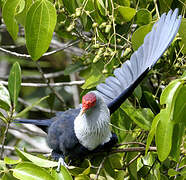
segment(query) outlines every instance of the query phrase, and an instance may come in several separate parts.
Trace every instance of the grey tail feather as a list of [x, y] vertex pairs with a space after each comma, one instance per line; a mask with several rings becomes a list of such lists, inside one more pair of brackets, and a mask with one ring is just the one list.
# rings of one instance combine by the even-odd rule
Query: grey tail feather
[[53, 120], [54, 119], [45, 119], [41, 120], [29, 119], [16, 119], [12, 122], [17, 123], [32, 124], [36, 125], [38, 127], [43, 130], [43, 131], [47, 133], [48, 131], [49, 126], [52, 124]]
[[52, 119], [45, 119], [41, 120], [29, 119], [16, 119], [12, 122], [17, 123], [19, 123], [32, 124], [40, 126], [45, 126], [49, 127], [52, 123], [53, 122]]

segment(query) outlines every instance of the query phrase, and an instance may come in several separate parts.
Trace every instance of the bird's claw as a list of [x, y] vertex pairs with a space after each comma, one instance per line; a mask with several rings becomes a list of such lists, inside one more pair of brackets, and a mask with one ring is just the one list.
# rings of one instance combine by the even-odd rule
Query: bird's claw
[[62, 157], [60, 157], [58, 161], [58, 166], [56, 170], [58, 172], [60, 172], [61, 166], [61, 165], [67, 168], [68, 168], [68, 165], [67, 165]]

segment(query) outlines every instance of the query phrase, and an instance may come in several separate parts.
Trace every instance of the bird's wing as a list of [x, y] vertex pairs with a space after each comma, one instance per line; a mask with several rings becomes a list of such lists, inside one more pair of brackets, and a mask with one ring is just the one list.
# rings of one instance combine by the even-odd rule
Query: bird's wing
[[106, 78], [105, 83], [100, 84], [96, 86], [98, 93], [102, 96], [110, 111], [111, 114], [120, 107], [120, 106], [132, 92], [137, 86], [148, 72], [155, 64], [161, 56], [169, 46], [173, 40], [177, 33], [181, 22], [181, 16], [182, 15], [178, 16], [178, 8], [173, 13], [171, 9], [166, 16], [165, 12], [159, 20], [153, 26], [152, 30], [148, 33], [144, 39], [143, 45], [139, 47], [139, 49], [133, 53], [130, 59], [123, 63], [121, 67], [114, 70], [114, 77], [110, 77]]

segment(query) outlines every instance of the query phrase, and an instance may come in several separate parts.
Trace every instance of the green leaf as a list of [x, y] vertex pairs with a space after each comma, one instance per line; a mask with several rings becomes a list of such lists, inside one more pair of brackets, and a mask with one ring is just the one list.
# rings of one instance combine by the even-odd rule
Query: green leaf
[[14, 109], [15, 108], [17, 104], [18, 96], [20, 91], [21, 85], [21, 69], [18, 62], [17, 62], [15, 63], [14, 63], [11, 69], [10, 74], [8, 80], [8, 87], [10, 94], [11, 99], [13, 104]]
[[103, 74], [102, 73], [103, 64], [99, 62], [95, 64], [92, 64], [92, 67], [90, 72], [86, 80], [84, 86], [83, 84], [82, 89], [89, 89], [94, 87], [100, 83], [103, 82], [104, 78]]
[[122, 6], [126, 6], [130, 7], [130, 0], [117, 0], [117, 3]]
[[162, 0], [164, 1], [159, 1], [160, 11], [161, 14], [169, 11], [172, 3], [174, 1], [172, 0], [165, 0], [167, 1]]
[[63, 166], [61, 166], [61, 170], [60, 173], [57, 173], [56, 170], [53, 169], [52, 172], [52, 176], [53, 176], [55, 180], [73, 180], [72, 177], [67, 169]]
[[175, 161], [179, 162], [180, 158], [180, 145], [181, 145], [184, 133], [184, 124], [182, 123], [177, 123], [179, 124], [175, 124], [173, 131], [172, 141], [173, 143], [171, 150], [170, 155]]
[[48, 98], [50, 96], [45, 96], [47, 97], [44, 97], [35, 102], [30, 106], [27, 107], [22, 111], [17, 114], [16, 115], [14, 118], [17, 118], [22, 116], [27, 112], [32, 109], [32, 108], [40, 103], [44, 100]]
[[137, 50], [143, 43], [144, 39], [148, 32], [149, 33], [151, 31], [153, 24], [154, 23], [150, 23], [150, 24], [139, 27], [133, 34], [131, 40], [132, 44], [132, 48], [135, 50]]
[[[8, 122], [5, 116], [0, 112], [0, 120], [3, 120], [5, 122], [3, 123], [8, 123]], [[0, 103], [1, 105], [1, 101]]]
[[27, 163], [29, 162], [25, 163], [21, 163], [17, 165], [13, 170], [12, 168], [13, 174], [13, 176], [21, 180], [53, 180], [54, 178], [45, 170], [40, 167], [35, 165], [31, 163]]
[[142, 104], [146, 105], [145, 106], [146, 108], [146, 106], [150, 108], [154, 114], [158, 114], [160, 112], [160, 108], [158, 103], [156, 102], [155, 98], [151, 92], [145, 91], [143, 93], [142, 100]]
[[135, 20], [137, 25], [138, 24], [140, 26], [148, 24], [152, 21], [152, 17], [151, 12], [146, 9], [140, 9], [136, 14]]
[[177, 93], [173, 96], [175, 96], [173, 100], [172, 99], [173, 106], [174, 104], [173, 117], [173, 122], [177, 123], [181, 122], [182, 123], [186, 123], [186, 100], [185, 102], [186, 96], [186, 85], [184, 85], [183, 82], [179, 89], [177, 89]]
[[173, 132], [174, 124], [168, 117], [168, 114], [166, 109], [162, 109], [159, 115], [159, 119], [160, 118], [157, 126], [156, 131], [155, 137], [157, 149], [158, 155], [160, 161], [164, 161], [168, 156], [171, 150], [172, 144], [172, 136]]
[[5, 170], [6, 168], [6, 166], [3, 160], [0, 160], [0, 170]]
[[142, 89], [140, 85], [138, 85], [135, 89], [133, 93], [135, 97], [139, 100], [141, 99], [142, 95]]
[[128, 7], [122, 6], [118, 6], [117, 9], [121, 15], [122, 16], [122, 20], [125, 22], [127, 22], [131, 21], [131, 19], [135, 16], [136, 12], [136, 9], [135, 9]]
[[181, 39], [181, 44], [184, 45], [182, 52], [185, 54], [186, 54], [186, 35], [185, 31], [186, 27], [186, 18], [182, 18], [181, 24], [179, 30], [179, 35], [181, 36], [182, 40]]
[[105, 16], [106, 15], [106, 11], [107, 11], [104, 3], [103, 0], [95, 0], [95, 5], [102, 16]]
[[10, 94], [9, 93], [6, 87], [4, 87], [0, 82], [0, 108], [5, 109], [3, 110], [9, 111], [11, 106]]
[[8, 31], [14, 40], [16, 40], [18, 32], [19, 29], [18, 24], [15, 18], [16, 14], [17, 14], [17, 10], [19, 9], [20, 4], [22, 0], [6, 0], [3, 6], [2, 13], [3, 18], [6, 25]]
[[122, 160], [123, 154], [113, 154], [111, 155], [107, 158], [106, 159], [104, 163], [104, 167], [106, 172], [112, 177], [115, 178], [116, 176], [116, 171], [114, 171], [114, 167], [117, 167], [118, 169], [122, 168]]
[[31, 56], [33, 60], [37, 60], [46, 52], [49, 47], [52, 37], [53, 33], [56, 23], [57, 16], [56, 15], [56, 10], [52, 3], [47, 0], [37, 0], [32, 5], [29, 10], [26, 17], [25, 32], [26, 40], [26, 44], [28, 51]]
[[66, 69], [64, 71], [64, 75], [68, 75], [75, 72], [80, 71], [78, 70], [82, 69], [83, 65], [81, 62], [76, 62], [76, 63], [68, 65]]
[[161, 95], [160, 100], [160, 104], [162, 105], [166, 105], [167, 112], [168, 114], [168, 118], [174, 122], [175, 123], [182, 122], [186, 122], [185, 120], [186, 108], [186, 104], [185, 100], [186, 96], [186, 86], [184, 85], [184, 81], [178, 79], [174, 81], [173, 81], [166, 87]]
[[145, 130], [149, 130], [151, 126], [151, 122], [152, 122], [154, 116], [151, 110], [147, 108], [139, 109], [134, 108], [129, 102], [130, 101], [126, 101], [121, 107], [130, 118], [141, 128]]
[[90, 180], [90, 178], [86, 175], [79, 175], [75, 177], [75, 180]]
[[75, 13], [75, 10], [77, 6], [76, 1], [77, 0], [69, 0], [71, 1], [67, 0], [62, 0], [65, 8], [67, 9], [67, 11], [71, 14]]
[[23, 11], [16, 15], [16, 18], [18, 22], [24, 26], [25, 26], [26, 20], [26, 16], [29, 9], [33, 2], [32, 0], [25, 0], [25, 5]]
[[152, 123], [151, 129], [148, 135], [147, 140], [145, 153], [147, 156], [147, 153], [152, 141], [155, 134], [157, 125], [160, 119], [160, 114], [158, 114], [154, 119]]
[[91, 164], [89, 160], [85, 159], [81, 165], [81, 167], [69, 166], [69, 170], [70, 172], [73, 176], [84, 175], [88, 175], [90, 172]]
[[175, 169], [169, 169], [168, 171], [168, 175], [172, 177], [173, 176], [175, 176], [179, 174], [179, 172], [174, 170]]
[[178, 79], [176, 80], [171, 82], [164, 90], [161, 95], [160, 100], [160, 104], [162, 105], [166, 105], [166, 108], [171, 109], [172, 107], [171, 108], [173, 98], [175, 94], [178, 89], [179, 88], [180, 88], [181, 83]]
[[17, 180], [17, 178], [13, 177], [12, 174], [13, 173], [11, 173], [7, 171], [8, 172], [5, 172], [2, 178], [2, 180]]
[[15, 160], [8, 157], [5, 157], [4, 159], [4, 163], [7, 164], [11, 164], [12, 165], [17, 164], [21, 162], [21, 159]]
[[[139, 179], [137, 177], [137, 158], [134, 162], [129, 165], [128, 169], [131, 179], [135, 180]], [[127, 163], [128, 163], [137, 156], [137, 152], [128, 152], [127, 155], [126, 159]]]
[[36, 165], [38, 166], [47, 168], [52, 167], [56, 167], [58, 164], [58, 162], [56, 162], [40, 158], [35, 156], [22, 151], [17, 149], [16, 151], [20, 152], [18, 153], [25, 157]]
[[[116, 133], [118, 138], [118, 142], [121, 143], [125, 140], [126, 140], [126, 136], [128, 135], [128, 131], [126, 130], [129, 130], [132, 124], [132, 120], [131, 119], [127, 114], [122, 108], [120, 108], [113, 114], [112, 114], [111, 118], [111, 122], [114, 126], [112, 126], [112, 131], [113, 129], [114, 133]], [[119, 130], [121, 129], [115, 128], [118, 127], [124, 130], [124, 131]], [[114, 127], [115, 125], [117, 127]], [[123, 103], [122, 106], [124, 105]]]

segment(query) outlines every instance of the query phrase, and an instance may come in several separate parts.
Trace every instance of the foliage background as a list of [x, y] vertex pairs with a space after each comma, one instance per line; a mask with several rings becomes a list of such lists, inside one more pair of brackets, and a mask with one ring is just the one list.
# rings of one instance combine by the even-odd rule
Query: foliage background
[[[0, 133], [1, 149], [0, 174], [1, 179], [72, 179], [71, 175], [78, 179], [177, 179], [185, 179], [185, 174], [185, 128], [186, 106], [185, 102], [186, 96], [185, 78], [186, 28], [185, 11], [186, 4], [185, 0], [139, 0], [55, 0], [1, 0], [0, 45], [0, 95], [0, 107], [1, 129]], [[151, 29], [153, 24], [161, 14], [175, 8], [179, 8], [179, 13], [183, 17], [181, 26], [178, 34], [168, 50], [164, 54], [155, 67], [135, 90], [131, 96], [112, 117], [112, 128], [119, 138], [119, 145], [109, 153], [95, 154], [75, 166], [70, 166], [69, 170], [63, 167], [59, 174], [55, 170], [58, 163], [48, 160], [50, 151], [45, 142], [45, 134], [34, 126], [20, 125], [11, 123], [15, 117], [23, 117], [35, 119], [44, 119], [53, 117], [56, 112], [65, 110], [69, 108], [78, 107], [82, 95], [91, 90], [108, 76], [112, 74], [114, 69], [121, 66], [142, 43], [145, 36]], [[145, 151], [145, 146], [149, 148], [149, 152]], [[165, 110], [171, 113], [170, 117]], [[34, 152], [34, 157], [29, 153]]]

